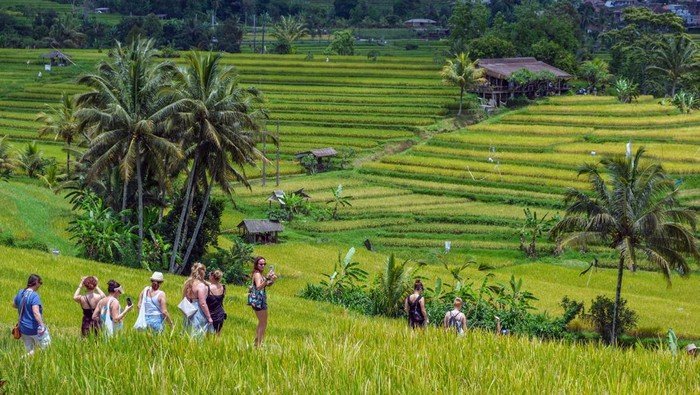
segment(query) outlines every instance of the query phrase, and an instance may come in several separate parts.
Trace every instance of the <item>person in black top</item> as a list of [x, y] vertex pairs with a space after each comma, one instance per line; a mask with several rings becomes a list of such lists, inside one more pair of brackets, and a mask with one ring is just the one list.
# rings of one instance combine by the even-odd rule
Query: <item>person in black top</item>
[[221, 281], [223, 274], [220, 270], [215, 270], [209, 274], [208, 291], [206, 301], [211, 317], [213, 321], [212, 325], [217, 335], [220, 335], [220, 333], [227, 315], [223, 307], [226, 290], [225, 285], [221, 284]]
[[[88, 277], [83, 277], [73, 296], [73, 300], [79, 304], [83, 311], [83, 315], [81, 329], [81, 333], [83, 337], [87, 337], [91, 332], [94, 336], [99, 332], [99, 323], [93, 320], [92, 318], [94, 310], [100, 300], [105, 297], [104, 292], [98, 287], [98, 279], [93, 276], [86, 276]], [[81, 294], [82, 288], [85, 288], [87, 292], [85, 294]]]
[[422, 295], [424, 288], [420, 279], [416, 279], [414, 286], [414, 292], [405, 299], [404, 308], [408, 316], [408, 321], [411, 328], [422, 328], [426, 326], [429, 321], [425, 307], [425, 300]]

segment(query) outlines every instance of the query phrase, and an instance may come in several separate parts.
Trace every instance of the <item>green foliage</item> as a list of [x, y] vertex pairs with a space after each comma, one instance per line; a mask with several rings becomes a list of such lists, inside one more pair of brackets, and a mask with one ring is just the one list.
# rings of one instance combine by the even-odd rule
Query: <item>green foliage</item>
[[639, 88], [638, 84], [624, 78], [620, 78], [614, 83], [613, 88], [617, 96], [618, 100], [622, 103], [631, 103], [636, 100], [639, 96]]
[[334, 54], [341, 55], [345, 56], [354, 55], [355, 52], [354, 47], [355, 39], [351, 30], [343, 30], [334, 32], [332, 41], [326, 49], [325, 54]]
[[700, 51], [694, 41], [685, 35], [681, 35], [666, 37], [657, 43], [652, 54], [652, 64], [647, 69], [660, 75], [667, 88], [666, 93], [670, 94], [671, 97], [675, 96], [677, 87], [684, 82], [685, 77], [691, 74], [700, 72]]
[[295, 52], [294, 43], [308, 33], [308, 31], [301, 19], [291, 16], [282, 16], [278, 22], [272, 26], [272, 34], [278, 41], [274, 51], [280, 54], [289, 54]]
[[624, 332], [634, 328], [637, 322], [637, 316], [635, 312], [626, 306], [628, 301], [621, 299], [617, 309], [617, 326], [613, 337], [613, 319], [615, 308], [615, 304], [613, 300], [603, 295], [598, 295], [591, 303], [590, 312], [585, 316], [591, 323], [606, 344], [611, 344], [614, 338], [618, 338]]
[[521, 227], [518, 232], [520, 241], [520, 250], [524, 252], [530, 258], [537, 258], [537, 252], [536, 243], [539, 238], [549, 232], [554, 224], [559, 220], [558, 216], [547, 218], [549, 213], [545, 214], [538, 219], [536, 211], [531, 211], [529, 207], [523, 209], [525, 217]]
[[695, 94], [684, 91], [680, 91], [674, 95], [671, 102], [675, 106], [683, 113], [687, 114], [691, 113], [695, 109], [700, 108], [700, 100]]
[[4, 180], [7, 181], [16, 167], [15, 160], [13, 156], [11, 151], [12, 147], [9, 143], [7, 136], [2, 136], [0, 139], [0, 180]]
[[24, 151], [20, 152], [18, 159], [18, 163], [22, 167], [29, 177], [36, 178], [44, 174], [45, 168], [52, 163], [52, 160], [45, 158], [43, 152], [38, 145], [36, 141], [30, 141], [25, 147]]
[[448, 22], [448, 26], [450, 30], [450, 35], [449, 39], [452, 52], [456, 54], [467, 51], [466, 45], [469, 41], [480, 37], [485, 33], [488, 26], [489, 11], [487, 7], [480, 2], [462, 1], [457, 1]]
[[221, 50], [231, 53], [237, 53], [241, 52], [241, 44], [244, 34], [244, 30], [239, 20], [238, 16], [231, 16], [225, 20], [216, 27], [216, 37], [218, 41], [218, 45]]
[[579, 67], [579, 71], [578, 73], [580, 77], [588, 82], [589, 89], [596, 89], [602, 92], [602, 85], [606, 84], [612, 76], [609, 72], [609, 64], [600, 58], [595, 58], [595, 59], [583, 62]]
[[253, 259], [253, 246], [247, 243], [239, 237], [234, 237], [232, 247], [228, 250], [217, 247], [214, 252], [207, 254], [201, 259], [209, 271], [220, 270], [224, 273], [224, 280], [227, 284], [240, 285], [245, 284], [249, 277], [249, 266]]
[[481, 37], [473, 39], [468, 43], [469, 54], [476, 59], [496, 58], [511, 57], [515, 57], [517, 52], [515, 47], [511, 41], [499, 37], [493, 34], [488, 34]]
[[446, 63], [443, 67], [440, 74], [444, 84], [459, 87], [460, 91], [460, 104], [457, 116], [462, 114], [464, 92], [486, 82], [485, 75], [485, 70], [476, 66], [476, 61], [471, 61], [468, 54], [461, 52], [452, 59], [447, 59]]
[[373, 287], [370, 293], [376, 313], [390, 317], [397, 317], [403, 315], [403, 305], [404, 299], [410, 291], [412, 282], [419, 268], [414, 268], [406, 267], [409, 261], [397, 262], [394, 254], [391, 254], [374, 281]]
[[353, 205], [349, 202], [354, 198], [351, 196], [347, 196], [343, 195], [343, 188], [340, 183], [336, 188], [331, 188], [332, 198], [326, 201], [326, 204], [333, 204], [332, 219], [337, 219], [337, 215], [339, 207], [349, 207]]
[[311, 154], [307, 154], [300, 158], [300, 162], [306, 171], [307, 174], [316, 174], [318, 170], [317, 165], [318, 167], [318, 162], [316, 158]]

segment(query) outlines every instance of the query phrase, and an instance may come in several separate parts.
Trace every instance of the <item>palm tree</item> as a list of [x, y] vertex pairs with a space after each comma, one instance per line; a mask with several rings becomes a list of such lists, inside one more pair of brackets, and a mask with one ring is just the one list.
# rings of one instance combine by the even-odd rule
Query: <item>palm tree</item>
[[652, 62], [654, 63], [646, 68], [650, 70], [658, 72], [666, 78], [670, 83], [671, 90], [670, 93], [671, 98], [675, 95], [678, 84], [683, 77], [691, 73], [700, 69], [700, 51], [693, 40], [683, 34], [665, 38], [655, 47], [652, 53]]
[[7, 180], [9, 179], [10, 175], [16, 166], [15, 161], [11, 155], [11, 147], [7, 139], [7, 136], [2, 136], [0, 139], [0, 179]]
[[275, 51], [282, 54], [288, 54], [292, 52], [294, 42], [296, 41], [308, 33], [308, 31], [303, 21], [298, 18], [291, 16], [286, 17], [282, 16], [279, 22], [273, 25], [271, 34], [279, 41]]
[[395, 317], [401, 314], [403, 300], [409, 292], [411, 288], [411, 282], [414, 278], [417, 272], [418, 268], [412, 269], [406, 267], [408, 260], [398, 264], [393, 253], [391, 254], [382, 270], [377, 276], [374, 299], [376, 304], [375, 308], [377, 313], [391, 317]]
[[331, 188], [332, 194], [332, 198], [325, 203], [330, 204], [334, 204], [333, 208], [332, 217], [333, 219], [337, 219], [337, 212], [339, 207], [345, 207], [352, 206], [350, 202], [353, 196], [343, 196], [343, 188], [340, 184], [335, 188]]
[[91, 127], [98, 133], [92, 141], [82, 160], [91, 164], [86, 179], [93, 182], [98, 176], [106, 174], [113, 166], [119, 166], [123, 185], [122, 208], [126, 205], [128, 186], [134, 175], [137, 183], [138, 205], [138, 261], [142, 259], [144, 231], [143, 226], [143, 197], [144, 163], [155, 173], [154, 177], [162, 183], [168, 178], [164, 171], [165, 158], [183, 156], [178, 146], [164, 137], [162, 127], [167, 115], [163, 110], [170, 99], [162, 93], [169, 84], [170, 76], [177, 68], [169, 62], [154, 64], [153, 40], [134, 40], [127, 48], [118, 43], [111, 60], [100, 63], [96, 74], [90, 74], [80, 77], [77, 83], [91, 87], [92, 91], [78, 96], [77, 104], [80, 109], [75, 114], [80, 121], [80, 127]]
[[599, 58], [594, 59], [589, 61], [583, 62], [579, 68], [579, 75], [589, 83], [589, 89], [597, 88], [602, 83], [604, 83], [610, 79], [611, 75], [609, 72], [609, 67], [607, 62]]
[[460, 102], [458, 116], [462, 114], [463, 101], [463, 97], [465, 90], [471, 89], [486, 82], [485, 76], [485, 69], [477, 68], [475, 60], [473, 63], [469, 58], [468, 55], [463, 52], [457, 55], [452, 59], [448, 59], [442, 69], [441, 74], [442, 80], [445, 84], [460, 87]]
[[[237, 74], [233, 68], [221, 66], [221, 54], [199, 55], [192, 53], [187, 56], [187, 68], [177, 73], [174, 78], [181, 98], [163, 110], [171, 115], [168, 128], [172, 130], [186, 130], [185, 140], [185, 151], [192, 162], [188, 175], [178, 227], [176, 231], [170, 265], [170, 271], [177, 271], [176, 258], [179, 254], [181, 238], [187, 234], [183, 229], [195, 193], [199, 184], [205, 192], [202, 207], [179, 270], [185, 267], [195, 243], [207, 210], [213, 186], [217, 184], [229, 197], [232, 191], [232, 181], [238, 181], [249, 187], [246, 175], [242, 169], [242, 165], [253, 164], [263, 156], [255, 146], [260, 133], [259, 118], [267, 116], [256, 108], [261, 99], [258, 91], [251, 89], [241, 89], [237, 84]], [[234, 168], [232, 164], [237, 165], [241, 170]]]
[[41, 137], [47, 134], [54, 134], [54, 140], [60, 139], [66, 143], [66, 171], [68, 176], [70, 176], [70, 157], [73, 143], [79, 136], [81, 132], [78, 120], [75, 116], [76, 108], [75, 101], [75, 97], [67, 95], [63, 92], [61, 98], [59, 105], [55, 107], [47, 106], [49, 110], [50, 114], [43, 112], [37, 113], [36, 121], [42, 122], [43, 126], [39, 130], [39, 136]]
[[574, 189], [567, 190], [565, 201], [568, 205], [565, 217], [552, 228], [552, 236], [564, 236], [560, 241], [561, 246], [578, 244], [584, 246], [588, 243], [599, 243], [619, 251], [618, 271], [611, 336], [612, 344], [616, 344], [618, 315], [624, 266], [635, 271], [640, 255], [659, 267], [670, 285], [671, 270], [676, 270], [682, 275], [688, 275], [690, 271], [685, 256], [700, 257], [695, 238], [690, 229], [695, 229], [696, 223], [695, 213], [691, 210], [679, 207], [677, 203], [678, 190], [664, 172], [660, 163], [642, 163], [644, 149], [640, 148], [634, 156], [601, 159], [602, 173], [598, 165], [582, 165], [579, 170], [579, 175], [586, 175], [591, 185], [593, 196]]
[[20, 152], [18, 160], [20, 165], [26, 172], [30, 178], [35, 178], [42, 174], [49, 163], [49, 161], [43, 157], [44, 153], [41, 150], [36, 141], [32, 141], [27, 144], [24, 151]]

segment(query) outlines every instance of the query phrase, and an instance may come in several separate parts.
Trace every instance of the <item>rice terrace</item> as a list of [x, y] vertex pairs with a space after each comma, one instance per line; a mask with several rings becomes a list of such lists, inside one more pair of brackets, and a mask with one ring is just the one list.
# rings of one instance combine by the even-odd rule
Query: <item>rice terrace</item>
[[673, 394], [700, 393], [700, 248], [697, 222], [700, 209], [700, 6], [695, 1], [563, 1], [294, 0], [227, 2], [0, 0], [0, 332], [0, 394], [207, 393], [554, 393]]

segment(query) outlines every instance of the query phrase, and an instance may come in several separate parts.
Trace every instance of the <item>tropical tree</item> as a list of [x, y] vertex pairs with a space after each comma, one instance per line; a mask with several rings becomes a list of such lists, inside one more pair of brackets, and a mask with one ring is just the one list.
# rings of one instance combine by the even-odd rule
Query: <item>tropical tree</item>
[[670, 36], [662, 40], [657, 44], [652, 53], [652, 64], [646, 68], [649, 70], [658, 73], [666, 79], [670, 85], [670, 96], [673, 97], [680, 82], [685, 76], [695, 71], [700, 70], [700, 51], [694, 41], [690, 39], [684, 33], [679, 35]]
[[463, 97], [465, 90], [471, 89], [486, 82], [484, 70], [476, 67], [476, 62], [472, 62], [466, 53], [462, 52], [457, 55], [452, 59], [448, 59], [442, 69], [441, 74], [442, 80], [445, 84], [460, 87], [460, 101], [459, 110], [457, 116], [461, 115], [463, 106]]
[[688, 92], [680, 91], [674, 95], [671, 102], [683, 113], [688, 114], [694, 109], [700, 107], [700, 100], [695, 94]]
[[331, 188], [332, 194], [332, 198], [326, 201], [327, 204], [333, 204], [332, 218], [337, 220], [337, 213], [339, 207], [344, 207], [353, 206], [350, 202], [353, 196], [343, 196], [343, 188], [340, 183], [336, 188]]
[[9, 178], [16, 165], [15, 161], [11, 153], [11, 145], [9, 144], [7, 136], [2, 136], [0, 139], [0, 179], [7, 181]]
[[297, 17], [289, 16], [282, 16], [279, 22], [272, 26], [272, 35], [279, 41], [274, 51], [281, 54], [288, 54], [293, 52], [293, 44], [298, 40], [308, 33], [308, 31], [303, 21]]
[[395, 317], [401, 315], [403, 300], [411, 288], [411, 283], [415, 275], [418, 268], [412, 269], [407, 267], [408, 260], [399, 264], [392, 253], [376, 279], [375, 287], [373, 290], [373, 297], [376, 313], [385, 315], [391, 317]]
[[639, 88], [637, 84], [631, 81], [624, 78], [620, 78], [615, 82], [614, 87], [618, 100], [622, 103], [630, 103], [638, 98], [639, 94]]
[[74, 114], [80, 121], [80, 128], [90, 127], [97, 132], [82, 160], [90, 165], [85, 178], [89, 181], [95, 181], [98, 177], [109, 173], [111, 168], [119, 166], [123, 187], [122, 208], [126, 207], [129, 183], [134, 177], [137, 185], [138, 214], [138, 262], [142, 263], [144, 234], [143, 217], [143, 186], [146, 170], [150, 170], [158, 182], [165, 183], [169, 178], [164, 167], [165, 159], [183, 157], [180, 148], [164, 136], [163, 123], [168, 113], [163, 111], [170, 99], [163, 91], [169, 86], [170, 77], [177, 69], [171, 62], [154, 63], [156, 53], [152, 40], [138, 39], [125, 47], [118, 42], [110, 60], [101, 62], [96, 73], [81, 76], [77, 83], [91, 87], [92, 91], [79, 95], [75, 101], [80, 109]]
[[[174, 239], [170, 270], [174, 272], [183, 270], [191, 254], [209, 204], [213, 186], [217, 184], [226, 195], [232, 195], [232, 181], [237, 181], [250, 188], [243, 166], [264, 158], [255, 145], [261, 134], [260, 120], [266, 117], [266, 113], [258, 108], [262, 99], [257, 89], [241, 89], [237, 83], [238, 76], [234, 69], [221, 65], [221, 54], [200, 55], [191, 52], [186, 59], [186, 67], [174, 76], [175, 86], [179, 92], [177, 100], [162, 110], [170, 117], [167, 128], [172, 131], [186, 131], [181, 138], [184, 142], [184, 151], [191, 162], [184, 192], [180, 217]], [[201, 210], [182, 261], [182, 265], [177, 266], [182, 241], [187, 235], [183, 228], [191, 206], [192, 199], [199, 186], [205, 192]]]
[[75, 97], [67, 95], [63, 92], [61, 98], [59, 105], [53, 107], [47, 105], [49, 113], [41, 112], [37, 114], [36, 121], [44, 123], [39, 130], [39, 137], [49, 134], [54, 134], [54, 140], [61, 139], [66, 145], [66, 173], [70, 177], [70, 158], [72, 149], [72, 145], [80, 135], [81, 131], [79, 127], [79, 122], [75, 115], [76, 110]]
[[599, 58], [594, 59], [589, 61], [583, 62], [579, 68], [579, 76], [588, 82], [589, 89], [596, 89], [600, 88], [600, 85], [606, 83], [611, 78], [611, 74], [609, 72], [609, 67], [607, 62]]
[[36, 141], [30, 141], [20, 154], [18, 160], [19, 164], [26, 172], [30, 178], [35, 178], [42, 174], [50, 161], [45, 158], [43, 152], [38, 145]]
[[611, 334], [612, 344], [616, 344], [619, 307], [624, 267], [635, 270], [640, 257], [659, 267], [669, 284], [673, 269], [685, 277], [690, 271], [686, 257], [689, 255], [700, 258], [693, 231], [696, 225], [695, 212], [678, 206], [678, 190], [672, 180], [668, 178], [660, 164], [642, 162], [644, 149], [640, 148], [633, 156], [602, 159], [598, 165], [589, 164], [579, 167], [579, 175], [586, 175], [591, 185], [592, 195], [572, 188], [566, 192], [565, 201], [567, 205], [566, 216], [553, 227], [551, 234], [559, 238], [560, 245], [586, 245], [590, 243], [600, 243], [616, 250], [619, 254], [614, 313]]

